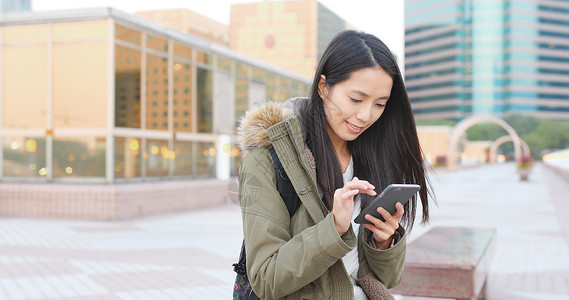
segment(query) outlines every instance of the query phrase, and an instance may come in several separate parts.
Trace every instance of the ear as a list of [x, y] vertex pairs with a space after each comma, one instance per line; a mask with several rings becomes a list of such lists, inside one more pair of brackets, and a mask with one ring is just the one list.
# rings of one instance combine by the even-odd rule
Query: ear
[[325, 82], [326, 78], [322, 73], [318, 84], [318, 93], [321, 99], [324, 99], [327, 95], [328, 91], [327, 86]]

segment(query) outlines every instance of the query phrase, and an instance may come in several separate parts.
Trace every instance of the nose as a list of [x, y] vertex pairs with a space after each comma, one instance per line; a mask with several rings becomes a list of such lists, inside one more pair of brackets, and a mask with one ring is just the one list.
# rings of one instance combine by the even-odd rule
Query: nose
[[356, 120], [357, 118], [363, 124], [359, 124], [362, 125], [366, 124], [370, 121], [371, 117], [372, 108], [370, 107], [365, 106], [367, 107], [362, 107], [361, 109], [357, 111], [356, 116]]

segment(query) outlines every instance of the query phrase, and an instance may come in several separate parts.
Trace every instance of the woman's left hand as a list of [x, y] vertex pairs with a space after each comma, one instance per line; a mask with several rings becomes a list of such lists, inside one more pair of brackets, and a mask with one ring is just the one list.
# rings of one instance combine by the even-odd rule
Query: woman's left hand
[[372, 232], [377, 245], [379, 249], [384, 250], [389, 248], [392, 242], [394, 232], [399, 228], [399, 223], [402, 217], [404, 212], [403, 205], [399, 202], [395, 204], [397, 210], [393, 216], [388, 211], [381, 207], [376, 210], [382, 215], [385, 220], [385, 222], [368, 214], [364, 217], [369, 221], [373, 224], [364, 224], [364, 226]]

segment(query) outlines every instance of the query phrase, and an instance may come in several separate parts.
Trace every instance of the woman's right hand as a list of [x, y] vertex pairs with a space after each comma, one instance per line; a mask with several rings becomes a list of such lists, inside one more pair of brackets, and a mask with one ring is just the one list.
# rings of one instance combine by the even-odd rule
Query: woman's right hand
[[375, 187], [365, 180], [360, 180], [355, 176], [351, 181], [346, 183], [343, 188], [336, 190], [334, 194], [334, 200], [332, 212], [333, 213], [335, 226], [337, 231], [340, 236], [344, 234], [350, 227], [354, 206], [354, 196], [360, 193], [365, 193], [374, 196], [378, 193], [374, 192]]

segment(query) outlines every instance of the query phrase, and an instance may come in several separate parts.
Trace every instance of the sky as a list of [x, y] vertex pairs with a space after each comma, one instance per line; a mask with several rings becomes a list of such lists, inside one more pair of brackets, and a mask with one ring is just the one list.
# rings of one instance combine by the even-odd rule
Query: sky
[[[403, 59], [404, 39], [404, 23], [403, 19], [404, 9], [403, 0], [319, 0], [320, 3], [360, 30], [376, 35], [386, 44], [397, 57], [400, 65]], [[236, 3], [259, 2], [264, 0], [251, 1], [245, 0], [160, 0], [156, 1], [142, 0], [32, 0], [32, 9], [38, 11], [97, 7], [112, 7], [128, 13], [134, 13], [138, 11], [158, 9], [186, 8], [211, 18], [223, 24], [229, 24], [230, 5]]]

